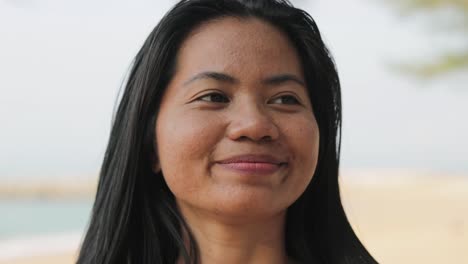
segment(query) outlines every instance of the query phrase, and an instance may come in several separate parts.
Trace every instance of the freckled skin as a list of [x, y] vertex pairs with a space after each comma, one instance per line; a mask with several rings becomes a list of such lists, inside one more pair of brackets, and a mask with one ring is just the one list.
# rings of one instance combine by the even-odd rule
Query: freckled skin
[[[223, 18], [203, 24], [188, 36], [178, 53], [176, 73], [167, 88], [163, 97], [156, 125], [158, 164], [170, 189], [174, 194], [182, 212], [190, 211], [233, 220], [240, 219], [246, 220], [281, 214], [301, 195], [313, 176], [317, 162], [319, 142], [318, 128], [305, 87], [291, 82], [272, 87], [263, 84], [261, 80], [275, 74], [292, 74], [304, 81], [303, 72], [296, 51], [285, 35], [272, 26], [258, 19]], [[268, 153], [286, 160], [289, 165], [270, 175], [259, 177], [240, 177], [233, 172], [222, 168], [215, 162], [235, 154]], [[210, 79], [202, 79], [186, 84], [187, 80], [204, 71], [222, 72], [238, 79], [238, 83], [226, 83]], [[196, 99], [212, 90], [225, 94], [229, 102], [221, 104]], [[271, 102], [274, 97], [283, 93], [294, 93], [302, 105], [288, 105]], [[264, 142], [263, 137], [271, 137]]]

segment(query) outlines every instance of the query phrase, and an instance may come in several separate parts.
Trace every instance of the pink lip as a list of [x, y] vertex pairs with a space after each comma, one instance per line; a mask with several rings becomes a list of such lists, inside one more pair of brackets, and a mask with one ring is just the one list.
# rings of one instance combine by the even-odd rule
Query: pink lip
[[245, 174], [269, 174], [273, 173], [281, 168], [281, 167], [287, 163], [280, 159], [270, 155], [249, 155], [244, 155], [236, 156], [223, 160], [216, 162], [221, 166], [227, 169], [239, 172]]

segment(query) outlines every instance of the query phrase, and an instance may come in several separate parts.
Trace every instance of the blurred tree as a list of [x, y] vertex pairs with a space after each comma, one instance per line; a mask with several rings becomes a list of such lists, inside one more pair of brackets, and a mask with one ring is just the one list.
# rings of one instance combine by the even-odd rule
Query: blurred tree
[[416, 63], [402, 63], [398, 68], [404, 72], [408, 72], [420, 77], [427, 78], [436, 77], [455, 70], [468, 70], [468, 0], [385, 0], [398, 8], [402, 14], [420, 14], [428, 18], [431, 23], [431, 29], [441, 28], [446, 31], [452, 32], [459, 37], [463, 48], [459, 50], [447, 50], [439, 51], [439, 54], [433, 62]]

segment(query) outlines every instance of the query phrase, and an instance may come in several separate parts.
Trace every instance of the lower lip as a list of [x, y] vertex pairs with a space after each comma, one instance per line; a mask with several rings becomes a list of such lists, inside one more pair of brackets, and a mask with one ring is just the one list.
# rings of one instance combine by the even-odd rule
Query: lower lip
[[271, 174], [279, 170], [283, 165], [281, 165], [270, 163], [243, 163], [239, 162], [241, 163], [218, 163], [218, 165], [230, 170], [236, 171], [240, 173], [247, 174]]

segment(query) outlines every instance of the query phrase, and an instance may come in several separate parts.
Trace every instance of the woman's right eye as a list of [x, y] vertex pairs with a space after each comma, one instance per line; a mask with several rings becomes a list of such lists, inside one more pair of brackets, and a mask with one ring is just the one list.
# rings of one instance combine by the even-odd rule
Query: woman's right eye
[[224, 95], [220, 93], [213, 92], [213, 93], [206, 94], [198, 98], [197, 99], [197, 100], [209, 102], [220, 103], [227, 103], [229, 102], [229, 98]]

